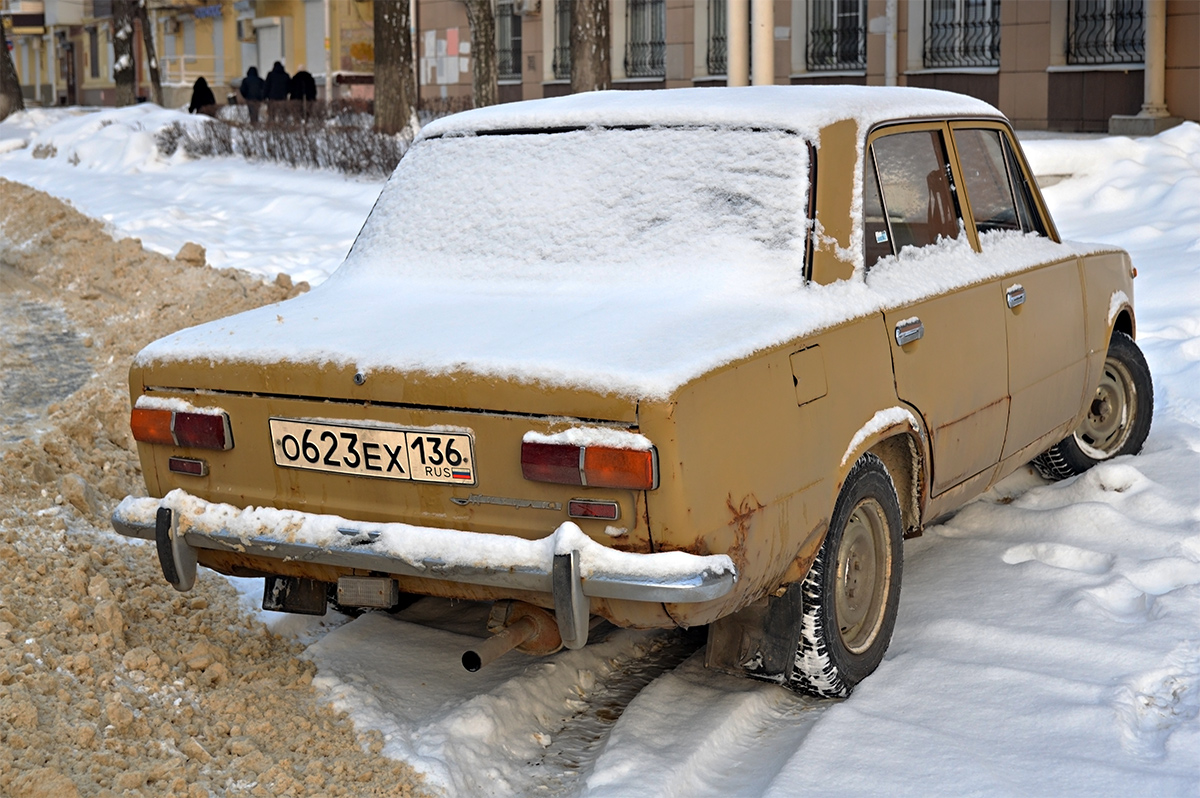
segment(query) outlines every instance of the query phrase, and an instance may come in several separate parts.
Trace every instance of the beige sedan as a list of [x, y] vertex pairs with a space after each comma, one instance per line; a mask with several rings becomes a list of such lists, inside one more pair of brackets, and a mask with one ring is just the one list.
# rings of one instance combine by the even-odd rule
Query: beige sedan
[[266, 577], [265, 608], [322, 614], [328, 605], [389, 608], [421, 594], [492, 602], [491, 639], [463, 655], [470, 670], [516, 646], [531, 655], [584, 646], [597, 620], [638, 628], [708, 626], [708, 666], [823, 696], [842, 696], [877, 667], [890, 641], [900, 594], [903, 541], [1032, 460], [1047, 477], [1068, 477], [1103, 459], [1139, 452], [1150, 426], [1153, 400], [1149, 371], [1135, 343], [1131, 261], [1120, 249], [1061, 241], [1009, 125], [993, 107], [963, 96], [915, 89], [848, 87], [760, 87], [592, 94], [499, 106], [448, 117], [426, 127], [385, 188], [345, 263], [325, 284], [299, 298], [177, 333], [144, 349], [131, 368], [132, 423], [151, 499], [128, 497], [113, 515], [118, 532], [155, 541], [164, 576], [181, 591], [192, 588], [198, 564], [224, 573]]

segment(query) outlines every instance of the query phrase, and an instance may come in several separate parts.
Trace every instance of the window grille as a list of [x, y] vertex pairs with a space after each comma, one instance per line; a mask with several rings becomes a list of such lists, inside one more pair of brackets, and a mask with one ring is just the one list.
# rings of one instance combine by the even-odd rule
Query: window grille
[[708, 75], [724, 75], [727, 71], [727, 0], [709, 0], [708, 9], [707, 71]]
[[1068, 21], [1067, 59], [1069, 64], [1143, 63], [1145, 59], [1145, 32], [1144, 5], [1142, 0], [1071, 0]]
[[926, 68], [949, 67], [998, 67], [1000, 48], [1000, 0], [928, 0], [927, 21], [925, 33], [924, 64]]
[[809, 0], [809, 25], [807, 42], [806, 63], [808, 71], [845, 70], [863, 70], [866, 66], [865, 35], [865, 0]]
[[496, 10], [498, 77], [501, 80], [520, 80], [522, 69], [522, 44], [521, 17], [515, 13], [513, 0], [498, 0]]
[[552, 65], [554, 78], [558, 80], [570, 80], [571, 72], [570, 33], [572, 21], [571, 9], [573, 4], [573, 0], [554, 0], [555, 28], [555, 36]]
[[635, 78], [654, 77], [665, 78], [665, 0], [627, 0], [626, 12], [627, 40], [625, 56], [625, 73], [627, 77]]

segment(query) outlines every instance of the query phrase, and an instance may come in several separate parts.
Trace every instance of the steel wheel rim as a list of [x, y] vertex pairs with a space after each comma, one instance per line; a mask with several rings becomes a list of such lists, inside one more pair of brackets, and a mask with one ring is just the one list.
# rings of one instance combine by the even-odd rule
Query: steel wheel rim
[[891, 571], [887, 521], [882, 507], [876, 500], [868, 498], [860, 502], [849, 515], [837, 551], [835, 579], [835, 617], [843, 644], [850, 653], [859, 654], [867, 650], [875, 640], [882, 625]]
[[1137, 395], [1132, 376], [1126, 365], [1109, 355], [1105, 362], [1101, 378], [1087, 415], [1073, 436], [1082, 450], [1094, 459], [1107, 459], [1119, 452], [1131, 432], [1131, 420], [1136, 417]]

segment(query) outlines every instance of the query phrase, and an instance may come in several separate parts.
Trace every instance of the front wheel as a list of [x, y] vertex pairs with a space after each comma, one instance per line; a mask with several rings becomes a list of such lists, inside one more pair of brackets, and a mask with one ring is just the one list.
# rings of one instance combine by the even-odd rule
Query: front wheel
[[1153, 412], [1153, 386], [1148, 366], [1139, 347], [1128, 335], [1118, 331], [1113, 333], [1100, 380], [1085, 417], [1073, 434], [1064, 439], [1036, 458], [1032, 463], [1046, 479], [1062, 479], [1082, 473], [1098, 463], [1124, 454], [1137, 454], [1141, 449], [1150, 429]]
[[800, 636], [790, 688], [819, 697], [842, 697], [877, 668], [890, 642], [898, 608], [902, 567], [902, 520], [895, 486], [883, 462], [873, 454], [866, 454], [853, 466], [837, 500], [826, 539], [802, 586], [804, 602]]

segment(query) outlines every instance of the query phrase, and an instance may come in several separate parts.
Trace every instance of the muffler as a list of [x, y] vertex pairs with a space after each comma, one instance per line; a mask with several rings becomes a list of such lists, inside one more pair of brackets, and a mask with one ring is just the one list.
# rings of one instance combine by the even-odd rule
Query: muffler
[[488, 621], [488, 629], [494, 635], [462, 654], [462, 664], [467, 671], [474, 672], [515, 648], [532, 655], [543, 656], [554, 653], [562, 648], [562, 640], [553, 614], [543, 609], [524, 602], [512, 601], [498, 601], [493, 605]]

